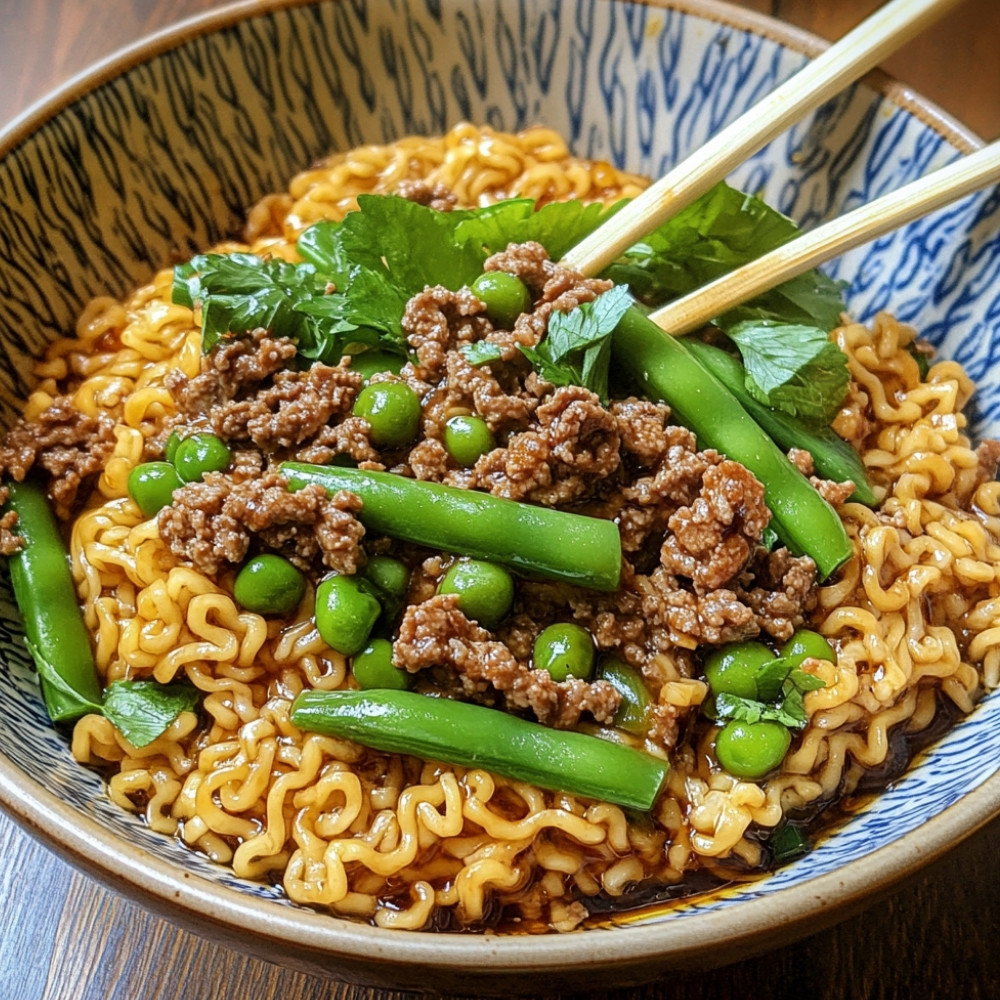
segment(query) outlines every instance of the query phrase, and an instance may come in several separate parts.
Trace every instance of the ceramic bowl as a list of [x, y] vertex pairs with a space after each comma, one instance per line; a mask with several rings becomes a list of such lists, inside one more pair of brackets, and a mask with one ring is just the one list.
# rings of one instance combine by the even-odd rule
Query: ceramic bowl
[[[14, 123], [0, 138], [0, 418], [9, 424], [30, 384], [30, 364], [47, 342], [69, 330], [80, 307], [96, 293], [121, 294], [169, 261], [238, 231], [246, 207], [325, 152], [414, 133], [438, 133], [462, 119], [511, 130], [541, 121], [562, 131], [576, 152], [657, 176], [796, 70], [821, 44], [811, 37], [724, 4], [691, 0], [519, 0], [334, 0], [294, 3], [265, 0], [225, 9], [155, 37], [101, 65]], [[382, 986], [509, 993], [545, 982], [547, 988], [638, 982], [666, 969], [715, 965], [803, 936], [858, 908], [977, 828], [1000, 806], [1000, 693], [990, 696], [884, 793], [808, 855], [760, 881], [678, 906], [660, 916], [613, 929], [537, 938], [430, 934], [380, 930], [290, 905], [275, 888], [246, 882], [160, 836], [111, 804], [97, 775], [76, 765], [44, 712], [6, 583], [0, 595], [0, 803], [14, 818], [74, 863], [154, 910], [225, 943], [273, 961]], [[983, 194], [849, 254], [828, 269], [847, 281], [850, 310], [861, 321], [888, 307], [965, 365], [979, 386], [974, 434], [1000, 434], [1000, 281], [1000, 200]], [[869, 200], [970, 150], [976, 139], [894, 83], [876, 75], [832, 100], [740, 167], [732, 178], [807, 226]]]

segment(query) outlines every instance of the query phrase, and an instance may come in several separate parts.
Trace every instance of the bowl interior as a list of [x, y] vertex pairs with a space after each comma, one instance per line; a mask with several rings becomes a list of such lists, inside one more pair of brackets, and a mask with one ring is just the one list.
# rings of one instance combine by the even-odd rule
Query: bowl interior
[[[9, 424], [31, 382], [30, 363], [46, 343], [70, 330], [81, 306], [94, 294], [121, 294], [164, 264], [238, 231], [247, 206], [327, 151], [383, 142], [411, 133], [439, 133], [463, 119], [509, 131], [540, 122], [562, 131], [576, 153], [658, 176], [803, 64], [805, 56], [721, 5], [564, 0], [560, 3], [444, 0], [255, 4], [213, 21], [214, 30], [176, 32], [102, 69], [90, 82], [22, 119], [0, 139], [0, 324], [4, 348], [0, 371], [0, 420]], [[979, 385], [974, 436], [1000, 433], [1000, 366], [990, 365], [1000, 346], [993, 326], [1000, 307], [1000, 201], [985, 193], [902, 229], [835, 262], [828, 271], [847, 282], [852, 315], [863, 321], [888, 308], [962, 363]], [[77, 766], [45, 717], [6, 583], [0, 593], [0, 800], [31, 816], [31, 798], [55, 795], [73, 811], [38, 827], [55, 845], [72, 838], [74, 822], [106, 831], [91, 860], [98, 869], [118, 852], [143, 851], [158, 891], [168, 892], [186, 869], [221, 891], [291, 910], [278, 890], [242, 880], [152, 832], [109, 802], [98, 775]], [[960, 155], [945, 135], [868, 86], [854, 86], [745, 163], [731, 178], [807, 226], [872, 199]], [[744, 907], [779, 892], [810, 892], [805, 884], [897, 843], [984, 784], [1000, 758], [1000, 697], [990, 696], [899, 781], [811, 854], [747, 888], [685, 903], [645, 923], [642, 948], [668, 961], [690, 945], [672, 943], [672, 926], [720, 914], [735, 927]], [[434, 950], [446, 962], [497, 965], [474, 941], [437, 939]], [[332, 954], [344, 947], [343, 922], [326, 917], [315, 946]], [[598, 962], [616, 954], [606, 937], [572, 946]], [[926, 826], [930, 854], [956, 833]], [[246, 910], [248, 930], [265, 929], [265, 910]], [[524, 940], [522, 956], [552, 944]]]

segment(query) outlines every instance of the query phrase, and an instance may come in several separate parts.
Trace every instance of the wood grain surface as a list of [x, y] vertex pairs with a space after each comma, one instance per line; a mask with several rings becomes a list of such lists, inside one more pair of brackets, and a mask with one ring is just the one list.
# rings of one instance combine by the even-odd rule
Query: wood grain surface
[[[293, 1000], [399, 1000], [414, 995], [373, 990], [291, 971], [215, 945], [170, 924], [75, 871], [0, 816], [0, 999], [26, 1000], [239, 1000], [243, 998]], [[846, 998], [956, 998], [974, 1000], [1000, 997], [1000, 822], [998, 818], [889, 897], [832, 929], [758, 958], [713, 971], [670, 975], [641, 989], [581, 992], [577, 997], [658, 1000], [717, 998], [839, 1000]], [[221, 6], [220, 0], [0, 0], [0, 126], [97, 60], [159, 28], [199, 12]], [[911, 43], [885, 65], [894, 76], [929, 97], [985, 138], [1000, 137], [1000, 0], [970, 0], [944, 24]], [[877, 6], [880, 0], [744, 0], [743, 6], [778, 16], [829, 38], [837, 37]], [[436, 984], [428, 980], [425, 991], [434, 996]], [[540, 982], [537, 997], [549, 996]]]

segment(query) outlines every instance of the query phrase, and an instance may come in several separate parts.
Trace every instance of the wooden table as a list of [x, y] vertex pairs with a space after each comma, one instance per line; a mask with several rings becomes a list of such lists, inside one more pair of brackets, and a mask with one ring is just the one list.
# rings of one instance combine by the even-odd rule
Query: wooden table
[[[245, 998], [385, 1000], [405, 995], [361, 988], [288, 971], [207, 942], [151, 915], [70, 868], [0, 816], [0, 998], [28, 1000], [241, 1000]], [[639, 990], [579, 994], [588, 998], [632, 996], [646, 1000], [721, 998], [776, 1000], [783, 998], [994, 998], [1000, 994], [1000, 825], [998, 818], [884, 902], [828, 931], [760, 958], [698, 975], [673, 975]], [[4, 18], [0, 31], [0, 123], [4, 123], [68, 77], [144, 33], [221, 4], [219, 0], [2, 0]], [[1000, 1], [970, 0], [944, 24], [911, 44], [886, 64], [893, 74], [938, 102], [986, 138], [1000, 137]], [[745, 0], [743, 5], [781, 17], [828, 37], [836, 37], [877, 6], [879, 0]]]

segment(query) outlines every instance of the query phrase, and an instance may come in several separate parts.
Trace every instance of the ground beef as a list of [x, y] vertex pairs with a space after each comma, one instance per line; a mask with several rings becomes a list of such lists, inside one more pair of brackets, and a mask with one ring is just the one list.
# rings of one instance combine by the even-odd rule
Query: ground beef
[[699, 591], [717, 589], [736, 577], [746, 564], [758, 544], [771, 516], [764, 500], [764, 488], [745, 467], [727, 458], [705, 469], [698, 497], [691, 504], [680, 507], [668, 520], [668, 531], [661, 550], [662, 566], [673, 575], [689, 578]]
[[571, 728], [585, 712], [600, 722], [610, 722], [620, 702], [620, 694], [606, 681], [589, 682], [572, 677], [564, 681], [553, 681], [546, 670], [534, 670], [519, 662], [510, 649], [468, 618], [457, 608], [457, 595], [436, 595], [421, 603], [410, 605], [405, 611], [393, 649], [393, 663], [412, 674], [431, 667], [448, 666], [456, 672], [466, 696], [475, 697], [491, 687], [504, 695], [508, 707], [531, 710], [541, 722], [559, 728]]
[[616, 419], [591, 391], [575, 386], [557, 388], [535, 411], [537, 429], [525, 431], [511, 437], [506, 447], [493, 450], [478, 460], [474, 468], [476, 484], [498, 496], [519, 500], [524, 499], [549, 505], [564, 504], [589, 494], [597, 482], [615, 472], [620, 464], [620, 438]]
[[740, 598], [752, 611], [758, 628], [779, 640], [784, 641], [791, 637], [795, 629], [805, 624], [807, 613], [815, 607], [816, 566], [813, 560], [808, 556], [795, 557], [784, 547], [771, 552], [760, 551], [748, 570], [746, 577], [750, 582], [737, 587]]
[[361, 374], [344, 367], [334, 367], [315, 362], [306, 372], [284, 371], [274, 375], [272, 383], [249, 397], [218, 404], [209, 411], [207, 418], [212, 431], [224, 440], [249, 440], [265, 453], [294, 447], [312, 438], [325, 428], [329, 420], [349, 414], [363, 381]]
[[[13, 511], [5, 511], [0, 517], [0, 556], [11, 556], [22, 549], [23, 540], [13, 532], [17, 521], [17, 514]], [[0, 507], [8, 501], [10, 494], [8, 487], [0, 486]]]
[[491, 327], [483, 315], [485, 305], [470, 290], [450, 291], [440, 285], [426, 289], [411, 298], [407, 304], [402, 321], [403, 330], [418, 359], [420, 378], [437, 380], [444, 368], [448, 352], [457, 350], [458, 346], [479, 340]]
[[69, 396], [58, 396], [34, 421], [19, 420], [7, 433], [0, 444], [0, 473], [21, 482], [32, 469], [42, 472], [48, 494], [59, 517], [65, 519], [71, 515], [83, 481], [101, 472], [115, 447], [114, 419], [102, 413], [92, 416], [79, 412]]
[[256, 535], [267, 547], [281, 552], [302, 569], [313, 569], [318, 560], [329, 569], [350, 574], [357, 571], [360, 559], [359, 544], [365, 531], [354, 515], [362, 506], [355, 495], [341, 492], [330, 498], [322, 487], [312, 485], [291, 493], [284, 478], [271, 473], [239, 483], [221, 473], [208, 473], [201, 482], [189, 483], [175, 493], [173, 503], [158, 513], [159, 534], [177, 557], [210, 575], [218, 574], [227, 564], [238, 565], [246, 556]]
[[594, 300], [597, 296], [611, 288], [613, 283], [607, 280], [586, 278], [579, 273], [552, 262], [544, 248], [537, 241], [521, 244], [512, 244], [507, 249], [488, 258], [484, 265], [486, 272], [502, 271], [519, 277], [529, 289], [534, 301], [533, 309], [519, 316], [512, 331], [497, 330], [485, 338], [502, 349], [502, 361], [508, 362], [516, 358], [518, 345], [535, 346], [546, 333], [551, 315], [555, 311], [568, 312], [580, 305]]
[[221, 343], [203, 358], [202, 373], [190, 379], [177, 369], [167, 374], [165, 381], [182, 416], [189, 418], [207, 414], [212, 408], [236, 398], [241, 392], [245, 393], [274, 374], [287, 368], [297, 353], [296, 345], [286, 338], [271, 338], [260, 331], [251, 336]]
[[408, 200], [442, 212], [452, 210], [457, 202], [457, 197], [448, 187], [439, 182], [433, 184], [423, 179], [404, 179], [399, 182], [396, 194]]
[[788, 451], [788, 458], [805, 476], [809, 477], [811, 483], [824, 499], [833, 506], [837, 507], [846, 502], [855, 491], [855, 484], [849, 480], [840, 482], [822, 479], [814, 475], [814, 462], [812, 454], [806, 449], [793, 448]]

